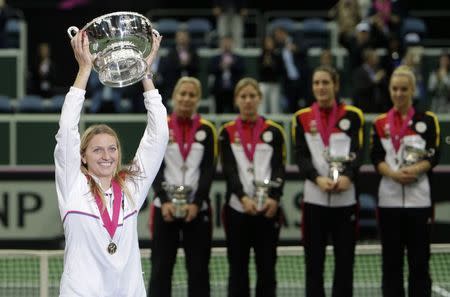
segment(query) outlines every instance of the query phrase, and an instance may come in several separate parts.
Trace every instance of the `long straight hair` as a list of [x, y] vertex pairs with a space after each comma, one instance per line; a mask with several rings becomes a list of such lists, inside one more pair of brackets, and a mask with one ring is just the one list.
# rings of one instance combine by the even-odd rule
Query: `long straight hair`
[[[140, 171], [136, 164], [122, 168], [122, 151], [119, 139], [117, 134], [110, 126], [103, 124], [96, 125], [93, 125], [87, 128], [81, 137], [80, 154], [83, 157], [90, 142], [94, 136], [104, 134], [112, 136], [115, 140], [118, 151], [118, 155], [117, 166], [113, 175], [113, 179], [117, 181], [131, 205], [135, 205], [129, 190], [126, 185], [125, 181], [128, 179], [132, 180], [139, 175]], [[101, 198], [103, 206], [105, 207], [106, 203], [103, 191], [100, 186], [91, 176], [88, 170], [87, 164], [85, 164], [81, 161], [80, 167], [82, 172], [87, 176], [91, 193], [95, 196], [97, 195]]]

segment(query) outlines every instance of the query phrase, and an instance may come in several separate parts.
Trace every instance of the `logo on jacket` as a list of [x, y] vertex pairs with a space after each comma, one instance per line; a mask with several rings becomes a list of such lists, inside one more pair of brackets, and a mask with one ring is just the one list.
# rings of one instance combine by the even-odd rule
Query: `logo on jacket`
[[350, 129], [351, 125], [351, 123], [349, 119], [344, 118], [339, 121], [339, 128], [344, 131], [348, 131]]
[[234, 142], [236, 145], [240, 145], [241, 144], [241, 140], [240, 140], [238, 132], [236, 131], [234, 135]]
[[264, 142], [268, 143], [272, 141], [273, 139], [273, 133], [271, 131], [267, 131], [263, 133], [262, 138], [264, 141]]
[[200, 130], [196, 132], [195, 137], [196, 141], [200, 142], [206, 139], [206, 132], [204, 130]]
[[427, 126], [425, 122], [421, 121], [420, 121], [415, 124], [415, 130], [419, 133], [423, 133], [427, 130]]
[[171, 144], [175, 142], [174, 139], [174, 133], [173, 129], [169, 129], [169, 144]]
[[384, 132], [385, 138], [389, 138], [391, 137], [390, 132], [390, 128], [388, 123], [387, 122], [384, 126]]

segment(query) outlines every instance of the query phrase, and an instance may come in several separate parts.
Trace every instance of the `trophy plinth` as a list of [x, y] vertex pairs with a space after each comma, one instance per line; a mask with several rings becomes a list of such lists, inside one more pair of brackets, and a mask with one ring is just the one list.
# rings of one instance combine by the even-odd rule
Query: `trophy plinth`
[[269, 196], [269, 192], [270, 188], [276, 188], [281, 186], [281, 181], [277, 180], [276, 181], [272, 181], [268, 179], [261, 180], [263, 181], [254, 180], [253, 183], [255, 187], [255, 194], [253, 198], [255, 201], [257, 205], [257, 210], [260, 211], [262, 210], [264, 205], [266, 201]]
[[[94, 58], [93, 65], [94, 70], [98, 72], [100, 81], [106, 86], [115, 87], [123, 87], [134, 84], [142, 79], [145, 75], [148, 67], [145, 59], [150, 55], [153, 42], [153, 32], [158, 33], [153, 28], [151, 23], [145, 16], [132, 12], [115, 12], [95, 18], [81, 29], [86, 32], [89, 39], [90, 47], [90, 51]], [[70, 26], [67, 31], [70, 38], [73, 38], [79, 30], [76, 26]]]
[[352, 161], [356, 158], [356, 154], [354, 152], [350, 152], [347, 156], [331, 156], [331, 155], [328, 149], [327, 148], [324, 152], [324, 157], [327, 162], [329, 165], [329, 171], [328, 176], [334, 181], [332, 182], [337, 182], [337, 181], [339, 177], [345, 169], [345, 164]]
[[175, 209], [174, 218], [181, 219], [186, 217], [187, 213], [186, 207], [188, 203], [189, 196], [192, 191], [192, 187], [184, 185], [170, 185], [166, 183], [163, 183], [163, 187], [170, 197]]

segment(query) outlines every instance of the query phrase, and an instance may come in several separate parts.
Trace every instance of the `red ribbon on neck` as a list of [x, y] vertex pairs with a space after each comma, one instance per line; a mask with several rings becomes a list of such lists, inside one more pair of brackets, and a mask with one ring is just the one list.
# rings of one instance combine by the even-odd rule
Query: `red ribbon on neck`
[[[400, 147], [400, 143], [402, 138], [405, 136], [409, 123], [414, 115], [415, 111], [413, 107], [410, 107], [407, 112], [406, 117], [401, 123], [400, 129], [397, 124], [396, 126], [395, 123], [395, 113], [397, 112], [395, 108], [391, 108], [388, 113], [387, 115], [387, 119], [389, 124], [389, 131], [391, 136], [391, 140], [395, 150], [396, 152]], [[400, 121], [402, 120], [400, 114]]]
[[335, 126], [338, 119], [338, 108], [336, 103], [334, 100], [332, 108], [329, 115], [328, 116], [328, 123], [327, 127], [324, 127], [322, 123], [319, 106], [317, 102], [313, 103], [312, 108], [313, 114], [316, 122], [317, 128], [320, 134], [325, 147], [329, 147], [329, 139], [332, 131]]
[[107, 210], [106, 206], [103, 205], [100, 195], [97, 193], [95, 196], [95, 201], [99, 210], [101, 217], [103, 223], [111, 238], [112, 239], [114, 235], [118, 225], [119, 214], [120, 212], [120, 207], [122, 203], [122, 192], [120, 186], [117, 181], [113, 179], [111, 182], [113, 190], [114, 196], [113, 206], [112, 221]]
[[188, 137], [183, 137], [183, 132], [181, 127], [180, 120], [178, 116], [172, 113], [172, 127], [174, 131], [174, 136], [177, 143], [179, 147], [180, 152], [184, 161], [187, 157], [191, 149], [194, 139], [195, 133], [200, 125], [200, 116], [197, 114], [193, 116], [192, 121], [192, 125], [187, 136]]
[[258, 141], [260, 134], [262, 130], [264, 121], [262, 117], [260, 116], [259, 115], [252, 130], [252, 136], [250, 142], [247, 142], [247, 138], [245, 136], [244, 138], [243, 126], [243, 122], [241, 117], [240, 116], [235, 120], [237, 131], [241, 139], [245, 155], [250, 162], [253, 162], [254, 154], [256, 149], [256, 145]]

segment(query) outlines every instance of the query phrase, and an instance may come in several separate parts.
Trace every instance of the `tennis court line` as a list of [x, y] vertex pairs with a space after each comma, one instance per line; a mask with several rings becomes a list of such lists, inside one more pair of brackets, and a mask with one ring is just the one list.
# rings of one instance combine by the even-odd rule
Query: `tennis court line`
[[440, 296], [445, 297], [450, 297], [450, 292], [446, 290], [441, 287], [437, 286], [432, 286], [432, 291], [435, 293], [440, 294]]

